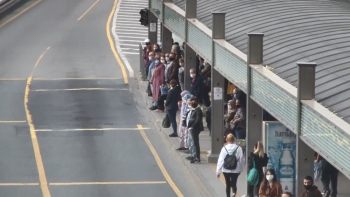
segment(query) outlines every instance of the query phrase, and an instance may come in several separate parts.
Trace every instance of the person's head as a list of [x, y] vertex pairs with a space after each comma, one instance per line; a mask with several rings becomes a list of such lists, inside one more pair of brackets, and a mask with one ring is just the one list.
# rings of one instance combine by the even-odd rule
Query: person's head
[[154, 52], [150, 52], [149, 55], [149, 59], [150, 61], [155, 59], [155, 55]]
[[238, 99], [237, 98], [235, 103], [237, 108], [241, 107], [241, 101]]
[[150, 39], [146, 38], [148, 39], [144, 39], [146, 40], [144, 41], [147, 47], [148, 44], [149, 45], [151, 46]]
[[166, 53], [165, 56], [166, 63], [167, 62], [169, 61], [169, 53]]
[[198, 98], [196, 97], [192, 97], [191, 100], [191, 104], [192, 108], [194, 108], [198, 107]]
[[264, 150], [263, 145], [261, 141], [258, 141], [254, 146], [254, 154], [255, 154], [262, 158], [264, 157]]
[[306, 176], [303, 181], [304, 186], [306, 190], [311, 190], [313, 186], [313, 178], [310, 176]]
[[160, 62], [160, 55], [155, 55], [155, 65], [158, 65]]
[[176, 54], [172, 52], [169, 54], [169, 61], [174, 61], [176, 56]]
[[276, 174], [274, 170], [272, 169], [267, 169], [265, 173], [265, 179], [269, 182], [275, 182], [277, 181], [276, 176]]
[[179, 59], [179, 64], [181, 67], [184, 66], [184, 59], [182, 58]]
[[170, 81], [170, 86], [173, 88], [177, 86], [177, 81], [173, 79]]
[[190, 74], [191, 78], [195, 78], [196, 76], [196, 70], [193, 68], [190, 69]]
[[159, 46], [157, 43], [153, 45], [153, 49], [154, 51], [161, 48]]
[[160, 62], [163, 64], [165, 64], [166, 63], [165, 58], [165, 56], [163, 54], [160, 58]]
[[281, 197], [292, 197], [292, 194], [289, 192], [283, 192]]
[[232, 110], [236, 108], [235, 101], [235, 99], [231, 99], [233, 100], [229, 100], [227, 103], [227, 106], [228, 110]]
[[241, 90], [237, 88], [236, 87], [233, 91], [233, 97], [237, 99], [240, 98], [241, 92]]
[[229, 133], [226, 137], [226, 142], [229, 144], [233, 144], [234, 143], [236, 139], [233, 134]]

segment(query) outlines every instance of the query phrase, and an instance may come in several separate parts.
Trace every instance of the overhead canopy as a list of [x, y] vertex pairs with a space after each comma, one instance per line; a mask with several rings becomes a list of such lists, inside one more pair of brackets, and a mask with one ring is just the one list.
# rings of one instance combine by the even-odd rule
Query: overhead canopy
[[[297, 69], [296, 62], [315, 62], [319, 65], [316, 69], [316, 99], [324, 106], [335, 112], [346, 121], [350, 123], [350, 36], [350, 6], [349, 2], [331, 1], [235, 1], [230, 0], [214, 1], [210, 1], [198, 0], [197, 11], [197, 19], [211, 29], [212, 27], [212, 18], [211, 11], [217, 11], [226, 12], [226, 40], [241, 51], [247, 54], [247, 33], [254, 32], [264, 33], [264, 64], [268, 65], [275, 68], [275, 73], [293, 85], [297, 86]], [[172, 0], [176, 5], [185, 10], [185, 0]]]

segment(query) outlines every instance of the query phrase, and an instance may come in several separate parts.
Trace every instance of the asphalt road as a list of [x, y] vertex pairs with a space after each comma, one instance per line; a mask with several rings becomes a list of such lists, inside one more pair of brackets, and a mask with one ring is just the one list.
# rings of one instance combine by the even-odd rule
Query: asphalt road
[[0, 196], [53, 197], [128, 197], [132, 196], [161, 197], [185, 196], [196, 197], [200, 195], [190, 177], [184, 172], [181, 162], [172, 157], [174, 151], [162, 141], [158, 132], [154, 130], [150, 121], [145, 115], [146, 106], [138, 106], [139, 94], [128, 84], [112, 50], [107, 31], [111, 29], [108, 20], [115, 2], [111, 0], [40, 0], [30, 2], [0, 22], [0, 131]]

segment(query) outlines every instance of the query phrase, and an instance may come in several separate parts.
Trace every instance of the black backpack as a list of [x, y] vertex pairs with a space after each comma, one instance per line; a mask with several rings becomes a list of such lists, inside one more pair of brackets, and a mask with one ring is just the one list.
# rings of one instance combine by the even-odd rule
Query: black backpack
[[231, 155], [230, 155], [225, 146], [224, 147], [227, 153], [226, 157], [224, 159], [224, 164], [223, 166], [225, 169], [232, 170], [236, 169], [238, 161], [237, 160], [236, 154], [237, 150], [239, 147], [238, 145], [236, 149], [235, 149]]

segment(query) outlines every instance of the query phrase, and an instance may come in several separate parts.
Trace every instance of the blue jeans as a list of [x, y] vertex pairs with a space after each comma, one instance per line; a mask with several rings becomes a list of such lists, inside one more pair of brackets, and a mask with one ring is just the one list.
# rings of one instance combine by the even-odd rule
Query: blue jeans
[[173, 133], [176, 134], [177, 134], [177, 130], [176, 115], [176, 110], [167, 110], [167, 114], [171, 123], [173, 129]]
[[238, 139], [245, 139], [246, 137], [246, 129], [244, 128], [238, 127], [239, 128], [236, 128], [235, 132], [237, 140]]
[[188, 129], [188, 141], [187, 139], [189, 149], [189, 153], [191, 157], [196, 158], [196, 150], [194, 144], [194, 142], [192, 137], [193, 133], [192, 135], [193, 130], [192, 129]]

